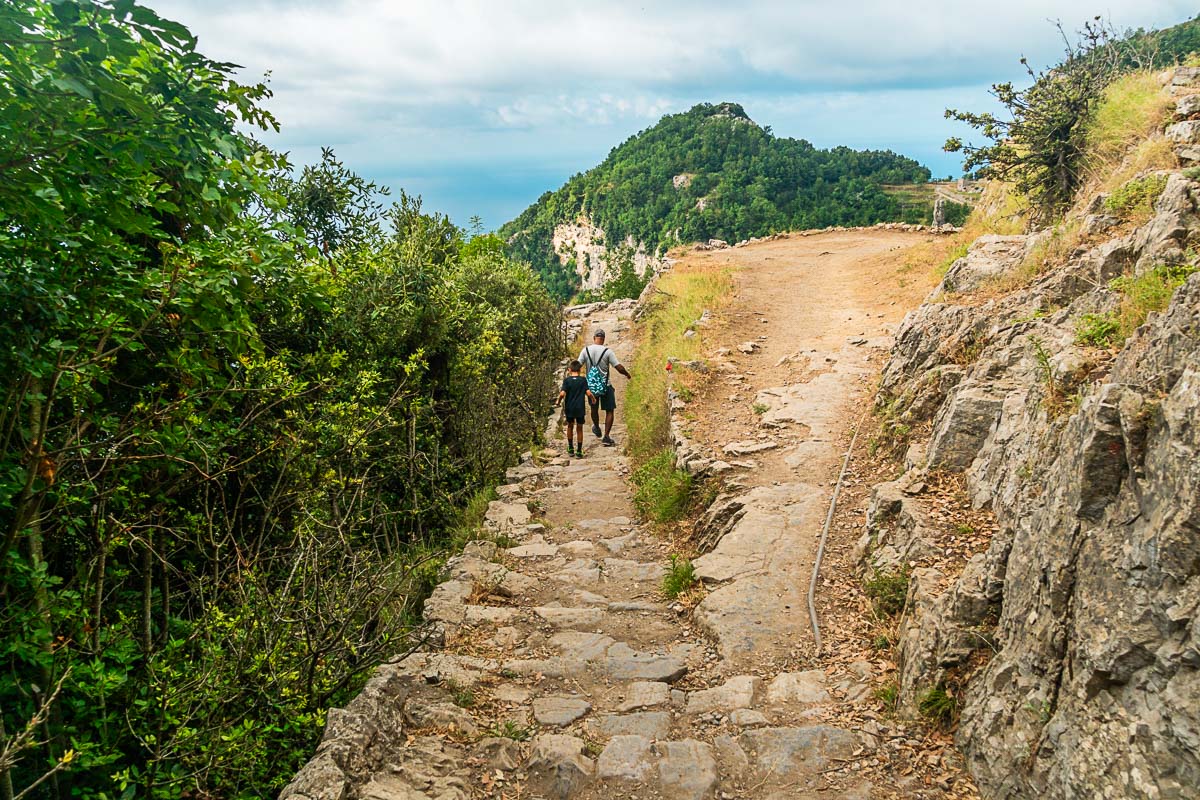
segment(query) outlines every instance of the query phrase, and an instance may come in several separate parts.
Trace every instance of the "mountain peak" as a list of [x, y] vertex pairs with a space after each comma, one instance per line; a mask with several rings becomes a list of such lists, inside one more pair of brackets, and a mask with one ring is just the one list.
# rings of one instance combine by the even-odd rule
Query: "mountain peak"
[[697, 113], [707, 119], [739, 119], [754, 124], [752, 119], [747, 115], [744, 109], [740, 104], [732, 102], [722, 102], [717, 104], [701, 103], [693, 107], [688, 113]]

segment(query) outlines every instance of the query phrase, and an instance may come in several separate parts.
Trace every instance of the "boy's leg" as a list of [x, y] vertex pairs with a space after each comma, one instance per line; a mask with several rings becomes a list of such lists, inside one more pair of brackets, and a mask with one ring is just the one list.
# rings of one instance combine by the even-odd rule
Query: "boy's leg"
[[577, 438], [578, 444], [576, 449], [577, 455], [583, 455], [584, 427], [582, 420], [579, 422], [575, 423], [577, 431]]

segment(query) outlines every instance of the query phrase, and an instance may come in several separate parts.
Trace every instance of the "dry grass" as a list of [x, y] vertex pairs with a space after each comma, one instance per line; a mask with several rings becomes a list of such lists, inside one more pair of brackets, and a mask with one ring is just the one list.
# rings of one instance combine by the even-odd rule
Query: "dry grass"
[[1154, 171], [1176, 169], [1179, 165], [1172, 146], [1162, 134], [1162, 129], [1169, 118], [1174, 101], [1163, 90], [1163, 73], [1140, 71], [1122, 77], [1107, 88], [1102, 101], [1089, 125], [1087, 137], [1086, 178], [1071, 216], [1082, 215], [1086, 206], [1097, 193], [1110, 193], [1139, 175]]

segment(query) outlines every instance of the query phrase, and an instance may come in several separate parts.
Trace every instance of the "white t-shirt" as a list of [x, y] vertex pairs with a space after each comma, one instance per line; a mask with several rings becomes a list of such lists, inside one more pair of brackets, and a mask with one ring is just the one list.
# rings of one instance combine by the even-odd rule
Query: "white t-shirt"
[[606, 378], [609, 378], [610, 367], [621, 366], [612, 350], [604, 345], [592, 344], [586, 346], [581, 350], [578, 359], [583, 366], [584, 375], [592, 365], [597, 366], [605, 373]]

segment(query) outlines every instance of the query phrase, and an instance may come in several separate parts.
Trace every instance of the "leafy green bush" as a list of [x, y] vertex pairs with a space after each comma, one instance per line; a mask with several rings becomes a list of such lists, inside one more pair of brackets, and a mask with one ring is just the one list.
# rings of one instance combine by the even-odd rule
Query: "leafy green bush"
[[1077, 318], [1075, 324], [1076, 342], [1083, 345], [1101, 348], [1110, 347], [1118, 341], [1121, 327], [1119, 319], [1112, 315], [1086, 313]]
[[695, 574], [694, 567], [690, 560], [675, 555], [671, 555], [667, 573], [663, 578], [662, 591], [665, 597], [669, 599], [675, 599], [695, 585], [698, 579]]
[[634, 505], [641, 514], [656, 522], [670, 522], [681, 518], [687, 513], [692, 485], [692, 477], [685, 471], [674, 467], [674, 455], [671, 449], [665, 448], [633, 472], [631, 479], [635, 486]]
[[[344, 168], [331, 152], [298, 174], [241, 130], [275, 124], [257, 105], [269, 93], [233, 82], [230, 66], [203, 58], [188, 30], [132, 3], [31, 1], [0, 6], [0, 142], [0, 308], [0, 395], [0, 617], [0, 749], [14, 745], [16, 763], [0, 766], [0, 793], [20, 794], [53, 770], [57, 797], [273, 797], [316, 746], [328, 706], [347, 702], [379, 662], [403, 652], [419, 638], [420, 610], [457, 526], [474, 525], [489, 487], [540, 432], [551, 372], [563, 349], [560, 311], [535, 274], [482, 235], [465, 244], [461, 230], [405, 193], [386, 210], [374, 198], [378, 188]], [[18, 738], [32, 719], [36, 736]]]
[[876, 569], [868, 580], [864, 581], [864, 591], [872, 601], [873, 608], [878, 615], [888, 617], [896, 616], [903, 611], [906, 603], [910, 579], [910, 572], [906, 566], [892, 572]]

